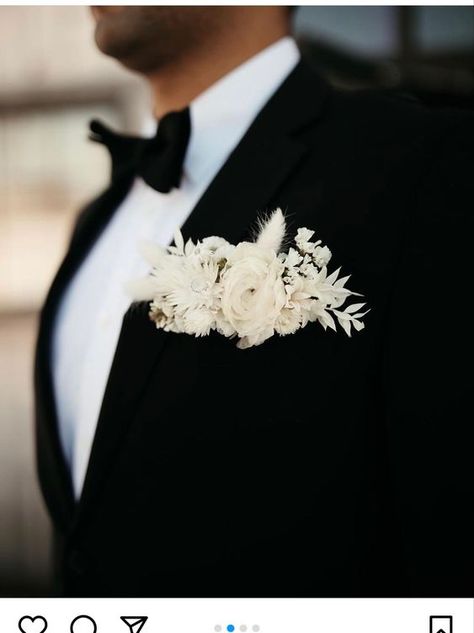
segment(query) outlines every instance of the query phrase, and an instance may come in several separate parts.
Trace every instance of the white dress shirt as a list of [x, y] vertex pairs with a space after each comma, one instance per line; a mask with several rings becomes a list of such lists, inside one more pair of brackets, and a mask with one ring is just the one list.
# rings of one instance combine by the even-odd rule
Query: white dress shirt
[[182, 226], [201, 196], [262, 108], [300, 59], [299, 52], [292, 37], [283, 37], [223, 77], [190, 103], [191, 134], [183, 168], [183, 177], [180, 187], [166, 194], [155, 191], [138, 178], [65, 291], [56, 316], [52, 344], [53, 381], [62, 447], [70, 468], [76, 497], [80, 496], [105, 389], [124, 315], [130, 305], [130, 298], [124, 289], [125, 282], [146, 274], [147, 267], [137, 248], [142, 240], [152, 240], [162, 245], [169, 245], [177, 227]]

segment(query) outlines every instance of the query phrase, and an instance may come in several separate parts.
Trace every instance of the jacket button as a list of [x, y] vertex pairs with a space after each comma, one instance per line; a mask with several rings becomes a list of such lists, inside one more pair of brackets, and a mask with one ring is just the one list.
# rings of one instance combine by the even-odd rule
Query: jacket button
[[87, 570], [87, 562], [85, 557], [81, 551], [74, 549], [69, 553], [68, 560], [68, 567], [74, 574], [79, 576], [84, 574]]

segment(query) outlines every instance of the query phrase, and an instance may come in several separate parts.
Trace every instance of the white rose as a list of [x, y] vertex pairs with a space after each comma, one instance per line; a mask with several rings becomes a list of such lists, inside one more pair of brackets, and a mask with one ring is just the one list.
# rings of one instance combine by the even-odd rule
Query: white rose
[[255, 244], [243, 242], [237, 246], [227, 262], [227, 267], [221, 278], [223, 289], [221, 303], [221, 308], [224, 318], [232, 327], [241, 339], [245, 338], [240, 347], [247, 347], [260, 344], [273, 335], [275, 322], [286, 302], [286, 295], [282, 275], [284, 266], [272, 250], [259, 247]]

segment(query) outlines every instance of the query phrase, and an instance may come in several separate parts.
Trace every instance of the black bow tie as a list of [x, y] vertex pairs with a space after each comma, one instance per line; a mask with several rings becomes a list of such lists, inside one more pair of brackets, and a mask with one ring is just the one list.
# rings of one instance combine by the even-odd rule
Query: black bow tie
[[161, 193], [168, 193], [171, 189], [180, 185], [183, 164], [190, 136], [191, 127], [189, 107], [181, 111], [168, 113], [160, 119], [155, 137], [149, 139], [118, 134], [97, 120], [93, 120], [90, 124], [91, 133], [90, 138], [104, 144], [109, 150], [112, 160], [112, 176], [113, 180], [125, 173], [133, 173], [142, 178], [150, 186]]

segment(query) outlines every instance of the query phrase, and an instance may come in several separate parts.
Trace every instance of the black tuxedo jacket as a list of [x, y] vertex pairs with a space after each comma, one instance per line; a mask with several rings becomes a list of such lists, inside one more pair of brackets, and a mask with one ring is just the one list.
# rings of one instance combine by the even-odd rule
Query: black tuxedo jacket
[[39, 474], [55, 528], [57, 577], [67, 596], [474, 596], [474, 500], [470, 362], [472, 239], [473, 116], [459, 112], [430, 112], [412, 100], [379, 93], [335, 91], [302, 61], [268, 102], [195, 207], [183, 230], [185, 238], [218, 235], [235, 242], [248, 238], [258, 213], [280, 207], [289, 215], [290, 231], [302, 226], [312, 227], [333, 252], [332, 266], [352, 274], [350, 287], [364, 294], [372, 311], [366, 316], [366, 329], [350, 338], [312, 323], [293, 336], [275, 337], [260, 346], [243, 351], [219, 334], [200, 339], [156, 330], [148, 318], [146, 303], [135, 304], [126, 314], [103, 401], [82, 497], [76, 504], [59, 442], [49, 354], [53, 317], [64, 289], [128, 190], [134, 177], [126, 171], [116, 174], [110, 187], [81, 213], [70, 246], [42, 311], [36, 363], [36, 402]]

